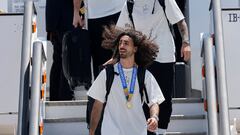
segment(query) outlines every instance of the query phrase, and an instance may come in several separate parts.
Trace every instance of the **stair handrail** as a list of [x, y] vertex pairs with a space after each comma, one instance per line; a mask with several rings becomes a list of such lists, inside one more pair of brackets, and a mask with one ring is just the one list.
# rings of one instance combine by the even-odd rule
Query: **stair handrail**
[[27, 135], [28, 133], [28, 118], [29, 112], [28, 114], [29, 96], [29, 88], [30, 64], [31, 50], [32, 30], [32, 22], [33, 14], [36, 14], [36, 12], [33, 1], [32, 0], [28, 0], [24, 2], [24, 11], [23, 26], [22, 45], [21, 60], [20, 79], [19, 97], [18, 114], [18, 120], [17, 131], [17, 135]]
[[220, 118], [220, 133], [224, 135], [230, 135], [230, 129], [229, 114], [228, 105], [229, 107], [228, 100], [227, 85], [226, 76], [225, 57], [224, 53], [223, 38], [223, 27], [222, 23], [221, 6], [221, 1], [219, 0], [212, 0], [213, 8], [213, 13], [214, 27], [216, 51], [216, 60], [217, 78], [218, 94], [219, 108], [220, 114], [219, 112]]
[[40, 101], [41, 97], [40, 95], [42, 79], [42, 65], [45, 60], [46, 62], [46, 58], [43, 47], [43, 43], [39, 41], [37, 41], [33, 43], [33, 47], [32, 66], [32, 71], [31, 90], [31, 103], [30, 107], [31, 109], [30, 113], [29, 128], [29, 135], [39, 135], [39, 123], [40, 119], [39, 115], [40, 109]]
[[213, 50], [213, 40], [210, 34], [204, 34], [203, 37], [202, 55], [203, 55], [205, 70], [205, 77], [206, 93], [207, 103], [208, 125], [208, 131], [209, 135], [218, 135], [218, 131], [219, 131], [218, 127], [217, 110], [217, 102], [216, 89], [215, 70]]

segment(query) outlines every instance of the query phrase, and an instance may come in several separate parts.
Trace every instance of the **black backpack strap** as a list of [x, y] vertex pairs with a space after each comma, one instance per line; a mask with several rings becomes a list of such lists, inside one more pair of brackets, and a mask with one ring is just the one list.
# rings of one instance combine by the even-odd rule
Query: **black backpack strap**
[[165, 8], [166, 8], [165, 4], [165, 0], [158, 0], [164, 11], [165, 14]]
[[[138, 67], [138, 71], [137, 73], [139, 85], [139, 90], [141, 98], [142, 103], [143, 103], [142, 107], [146, 120], [150, 117], [150, 108], [148, 106], [149, 100], [145, 85], [145, 82], [144, 84], [145, 77], [146, 69], [142, 67]], [[144, 93], [145, 95], [146, 101], [142, 101], [145, 99], [143, 99], [144, 97]]]
[[149, 99], [148, 96], [144, 82], [145, 81], [145, 77], [146, 69], [142, 67], [138, 67], [137, 78], [138, 76], [139, 90], [141, 98], [142, 103], [143, 101], [144, 96], [145, 94], [146, 102], [149, 103]]
[[106, 65], [105, 70], [106, 68], [106, 93], [105, 98], [107, 103], [108, 96], [110, 92], [112, 84], [114, 79], [114, 73], [115, 75], [114, 70], [114, 69], [113, 65]]
[[169, 28], [172, 34], [173, 38], [175, 38], [175, 34], [173, 26], [171, 25], [167, 16], [166, 13], [165, 8], [166, 10], [165, 0], [158, 0], [163, 9], [164, 13], [168, 23]]
[[135, 28], [135, 27], [132, 15], [133, 10], [134, 0], [127, 0], [127, 8], [130, 20], [131, 20], [134, 30]]
[[[165, 11], [166, 7], [165, 4], [165, 0], [158, 0], [160, 5], [163, 9], [165, 15], [167, 18]], [[152, 14], [154, 14], [155, 8], [155, 6], [156, 0], [154, 0], [154, 5], [152, 10]]]

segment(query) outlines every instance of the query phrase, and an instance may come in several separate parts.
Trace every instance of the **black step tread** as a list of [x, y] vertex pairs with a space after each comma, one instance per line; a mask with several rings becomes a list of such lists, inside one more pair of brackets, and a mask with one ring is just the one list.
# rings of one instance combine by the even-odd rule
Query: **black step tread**
[[186, 120], [199, 119], [205, 119], [205, 115], [171, 115], [171, 120]]
[[201, 98], [173, 98], [172, 101], [172, 103], [203, 103], [203, 99]]
[[74, 100], [70, 101], [45, 101], [45, 105], [48, 106], [76, 106], [83, 105], [87, 105], [87, 100]]
[[86, 122], [86, 118], [85, 117], [82, 117], [78, 118], [57, 118], [53, 119], [49, 118], [48, 119], [44, 119], [44, 123], [69, 123], [74, 122], [72, 123], [77, 122]]

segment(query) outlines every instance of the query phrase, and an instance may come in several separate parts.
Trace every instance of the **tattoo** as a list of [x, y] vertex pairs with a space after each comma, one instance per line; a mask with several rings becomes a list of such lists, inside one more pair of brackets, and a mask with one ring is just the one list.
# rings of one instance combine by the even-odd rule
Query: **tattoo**
[[182, 41], [189, 41], [188, 28], [186, 23], [184, 19], [180, 21], [177, 23], [178, 28], [182, 38]]

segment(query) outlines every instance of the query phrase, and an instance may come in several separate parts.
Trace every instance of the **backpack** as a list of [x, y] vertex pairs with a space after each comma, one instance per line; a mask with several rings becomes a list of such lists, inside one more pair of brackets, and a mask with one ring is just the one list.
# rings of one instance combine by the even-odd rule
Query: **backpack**
[[[62, 48], [62, 61], [63, 73], [67, 80], [71, 89], [74, 90], [74, 88], [81, 85], [85, 86], [85, 89], [89, 89], [91, 85], [92, 78], [91, 71], [91, 65], [90, 44], [90, 36], [88, 30], [77, 27], [65, 33], [63, 37]], [[83, 1], [82, 1], [80, 6], [79, 15], [83, 17], [84, 19], [85, 15], [85, 5]]]
[[62, 61], [63, 73], [66, 78], [67, 79], [71, 89], [73, 90], [76, 86], [84, 85], [87, 90], [91, 85], [92, 76], [91, 75], [91, 62], [90, 49], [90, 45], [89, 32], [85, 29], [78, 27], [79, 28], [74, 28], [74, 29], [65, 33], [63, 38], [62, 47]]
[[[100, 120], [99, 121], [98, 126], [95, 132], [95, 135], [101, 135], [101, 126], [103, 118], [104, 110], [107, 102], [108, 96], [110, 92], [112, 84], [114, 79], [114, 75], [118, 75], [118, 73], [114, 72], [114, 68], [113, 65], [109, 64], [111, 65], [107, 65], [104, 67], [106, 70], [106, 93], [105, 98], [106, 102], [103, 105], [103, 109]], [[149, 104], [149, 100], [148, 96], [144, 82], [145, 78], [145, 75], [146, 69], [142, 67], [138, 67], [137, 74], [138, 81], [139, 85], [139, 90], [142, 103], [144, 100], [144, 95], [146, 100], [144, 103], [142, 107], [143, 107], [143, 109], [146, 119], [150, 117], [149, 108], [147, 104], [148, 102]], [[89, 101], [93, 103], [88, 104], [88, 109], [90, 109], [87, 113], [87, 120], [88, 126], [90, 123], [90, 118], [89, 113], [91, 113], [92, 108], [94, 101], [92, 98], [91, 100]]]
[[[134, 3], [134, 0], [127, 0], [127, 7], [128, 13], [130, 20], [132, 23], [134, 30], [135, 28], [135, 27], [132, 15]], [[170, 23], [168, 19], [165, 11], [166, 7], [165, 4], [165, 0], [158, 0], [159, 3], [162, 7], [166, 18], [168, 23], [169, 28], [173, 36], [174, 38], [175, 36], [175, 35], [173, 27]], [[154, 13], [154, 9], [153, 7], [152, 14]]]

